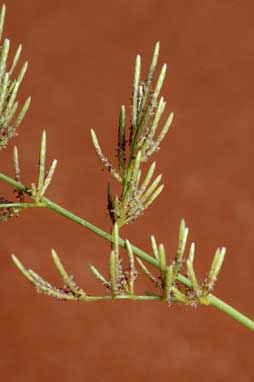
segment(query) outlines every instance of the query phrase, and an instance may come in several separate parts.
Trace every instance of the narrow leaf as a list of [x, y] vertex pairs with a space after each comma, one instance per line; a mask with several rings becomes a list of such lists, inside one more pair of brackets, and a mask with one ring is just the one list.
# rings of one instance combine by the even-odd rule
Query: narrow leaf
[[120, 175], [113, 167], [111, 163], [107, 157], [102, 153], [97, 137], [93, 129], [91, 129], [91, 136], [93, 144], [94, 147], [98, 157], [101, 162], [104, 166], [118, 182], [122, 183], [122, 179]]
[[125, 242], [129, 260], [129, 276], [128, 285], [131, 296], [132, 295], [134, 294], [134, 287], [136, 275], [135, 269], [134, 256], [132, 248], [128, 240], [126, 238]]
[[13, 153], [13, 160], [14, 166], [15, 180], [18, 182], [22, 181], [21, 180], [20, 175], [20, 171], [19, 158], [17, 146], [14, 146]]
[[165, 271], [167, 264], [165, 249], [165, 248], [163, 244], [160, 244], [159, 247], [159, 263], [161, 272], [165, 272]]
[[138, 152], [135, 159], [133, 169], [131, 176], [131, 182], [136, 185], [137, 185], [138, 173], [140, 167], [141, 161], [141, 151], [138, 151]]
[[19, 74], [14, 86], [11, 91], [9, 100], [7, 104], [4, 112], [7, 117], [14, 103], [19, 89], [23, 79], [28, 67], [28, 63], [26, 62], [23, 66]]
[[46, 177], [44, 181], [43, 185], [41, 189], [41, 194], [40, 192], [41, 198], [45, 193], [52, 180], [57, 164], [57, 160], [53, 160], [53, 161]]
[[118, 139], [118, 165], [120, 173], [123, 177], [125, 170], [125, 163], [126, 159], [125, 152], [126, 145], [125, 130], [126, 119], [125, 106], [122, 106], [121, 108], [119, 120]]
[[13, 126], [14, 126], [15, 129], [19, 126], [25, 116], [27, 111], [29, 108], [31, 101], [31, 97], [29, 97], [25, 102]]
[[158, 80], [150, 101], [149, 106], [148, 106], [141, 123], [140, 129], [140, 133], [142, 133], [144, 131], [145, 127], [150, 119], [155, 107], [156, 107], [158, 97], [165, 78], [167, 67], [167, 66], [168, 65], [164, 64], [159, 75]]
[[142, 173], [141, 169], [139, 169], [138, 172], [136, 183], [136, 187], [138, 188], [140, 181]]
[[208, 290], [211, 291], [214, 287], [214, 285], [216, 281], [222, 266], [226, 252], [226, 250], [224, 246], [221, 250], [220, 248], [217, 249], [212, 262], [208, 275], [207, 282]]
[[160, 194], [164, 188], [164, 185], [162, 185], [158, 187], [145, 203], [144, 206], [144, 208], [148, 208], [150, 204], [154, 202], [155, 200]]
[[171, 126], [173, 119], [174, 114], [172, 113], [171, 113], [168, 118], [165, 124], [158, 137], [148, 150], [147, 149], [146, 154], [147, 158], [149, 158], [154, 152], [158, 150], [160, 145], [168, 131]]
[[132, 108], [132, 127], [134, 135], [135, 135], [137, 124], [138, 101], [139, 84], [140, 80], [141, 70], [141, 59], [140, 55], [137, 55], [136, 58], [134, 75], [133, 88]]
[[109, 287], [110, 284], [102, 275], [93, 265], [89, 264], [89, 267], [91, 271], [96, 278], [97, 279], [106, 287]]
[[139, 264], [141, 268], [141, 269], [146, 276], [153, 282], [156, 287], [161, 287], [161, 283], [148, 269], [140, 258], [136, 257], [136, 259]]
[[82, 289], [78, 287], [68, 274], [63, 266], [61, 261], [54, 249], [52, 249], [51, 254], [56, 267], [63, 281], [63, 282], [74, 295], [77, 296], [85, 295], [85, 293]]
[[41, 144], [40, 153], [39, 163], [38, 176], [38, 183], [37, 188], [39, 196], [39, 198], [40, 198], [44, 182], [45, 173], [45, 169], [46, 151], [46, 134], [45, 129], [42, 134]]
[[141, 197], [141, 199], [144, 203], [146, 201], [156, 188], [160, 182], [162, 177], [161, 173], [160, 175], [157, 176], [153, 182], [144, 193]]
[[5, 4], [3, 4], [0, 15], [0, 40], [1, 40], [3, 32], [5, 18], [6, 12], [6, 8]]
[[22, 49], [22, 45], [21, 44], [19, 45], [13, 60], [11, 67], [9, 71], [9, 72], [10, 77], [13, 72], [17, 64], [21, 54]]
[[6, 99], [8, 91], [9, 78], [9, 74], [7, 73], [6, 72], [3, 78], [3, 81], [1, 85], [0, 102], [0, 112], [2, 115], [2, 113]]
[[151, 63], [146, 81], [145, 86], [144, 94], [142, 98], [142, 101], [140, 106], [139, 117], [139, 124], [142, 118], [146, 103], [149, 96], [149, 94], [151, 90], [151, 85], [153, 78], [155, 69], [156, 69], [157, 64], [159, 55], [160, 44], [158, 41], [155, 46], [153, 54]]
[[162, 96], [161, 98], [158, 105], [150, 130], [148, 138], [151, 139], [152, 139], [155, 134], [156, 131], [161, 117], [165, 109], [166, 103], [165, 101], [164, 103], [164, 99]]
[[152, 235], [150, 238], [152, 250], [153, 251], [153, 255], [156, 259], [157, 260], [159, 261], [159, 253], [158, 248], [155, 237]]
[[[18, 106], [18, 102], [17, 100], [9, 111], [9, 114], [5, 116], [5, 120], [3, 125], [6, 129], [9, 126], [17, 110]], [[11, 128], [10, 127], [10, 131], [14, 136], [15, 132], [15, 129]]]
[[119, 258], [119, 228], [117, 223], [115, 223], [113, 227], [112, 233], [113, 243], [113, 249], [115, 253], [117, 258]]
[[19, 270], [23, 275], [29, 282], [34, 283], [33, 278], [25, 267], [18, 258], [14, 255], [12, 255], [12, 259], [14, 263]]
[[188, 259], [186, 263], [187, 268], [187, 272], [190, 280], [192, 284], [192, 287], [197, 297], [200, 297], [201, 293], [201, 290], [198, 283], [194, 269], [193, 263], [194, 263], [195, 248], [195, 244], [193, 242], [191, 245]]
[[1, 49], [0, 58], [0, 82], [1, 82], [5, 74], [6, 70], [7, 60], [9, 51], [10, 43], [10, 42], [7, 38], [6, 40], [5, 38], [4, 43]]
[[163, 300], [168, 301], [170, 300], [170, 291], [172, 286], [173, 280], [174, 282], [173, 270], [173, 266], [171, 265], [172, 266], [167, 266], [164, 273], [164, 279], [163, 296]]
[[150, 167], [144, 180], [141, 186], [139, 191], [140, 195], [142, 195], [146, 189], [150, 182], [154, 173], [156, 165], [156, 162], [153, 162]]
[[182, 219], [180, 223], [178, 240], [178, 244], [176, 254], [176, 259], [175, 257], [177, 270], [178, 272], [182, 266], [183, 259], [186, 243], [188, 235], [188, 228], [186, 227], [184, 219]]
[[112, 297], [114, 297], [117, 295], [118, 289], [117, 280], [118, 282], [118, 277], [116, 255], [114, 251], [111, 251], [109, 265], [109, 272], [111, 284], [111, 287]]

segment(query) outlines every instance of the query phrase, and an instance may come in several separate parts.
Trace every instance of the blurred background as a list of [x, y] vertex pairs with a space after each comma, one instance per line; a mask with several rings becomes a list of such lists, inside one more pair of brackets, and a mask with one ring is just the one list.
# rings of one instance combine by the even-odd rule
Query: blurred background
[[[13, 54], [19, 43], [23, 43], [22, 60], [29, 60], [29, 70], [25, 78], [19, 99], [32, 95], [31, 108], [19, 130], [19, 135], [1, 155], [1, 171], [12, 176], [12, 146], [18, 145], [21, 159], [22, 181], [28, 186], [36, 177], [38, 154], [42, 130], [46, 128], [48, 140], [48, 165], [53, 158], [59, 159], [54, 181], [46, 194], [49, 198], [108, 232], [111, 225], [106, 213], [106, 189], [109, 176], [98, 161], [91, 144], [90, 128], [95, 129], [104, 151], [114, 159], [118, 116], [122, 103], [129, 109], [135, 54], [141, 53], [144, 77], [149, 64], [156, 40], [161, 42], [160, 66], [168, 62], [168, 73], [162, 93], [167, 101], [167, 112], [174, 111], [175, 115], [173, 126], [156, 156], [157, 173], [162, 172], [165, 188], [160, 197], [136, 223], [122, 230], [122, 235], [145, 250], [149, 250], [149, 236], [153, 234], [165, 244], [169, 257], [175, 253], [179, 221], [183, 216], [190, 228], [190, 240], [197, 244], [196, 265], [200, 280], [204, 277], [216, 248], [223, 245], [227, 247], [227, 256], [216, 288], [215, 294], [249, 316], [253, 316], [254, 186], [253, 178], [254, 168], [253, 148], [254, 142], [254, 48], [253, 1], [217, 0], [162, 1], [154, 0], [119, 1], [6, 0], [7, 14], [4, 36], [10, 38]], [[196, 309], [153, 302], [116, 302], [78, 303], [58, 302], [35, 292], [14, 267], [9, 255], [14, 252], [23, 262], [53, 283], [62, 285], [50, 257], [51, 247], [57, 251], [66, 267], [88, 293], [101, 293], [102, 289], [89, 273], [88, 263], [92, 263], [106, 273], [109, 243], [49, 210], [29, 210], [1, 225], [0, 243], [1, 305], [0, 377], [5, 382], [86, 381], [253, 381], [253, 333], [214, 308], [200, 306]], [[5, 183], [0, 184], [1, 195], [13, 198], [12, 191]], [[150, 285], [140, 276], [139, 289], [145, 290]]]

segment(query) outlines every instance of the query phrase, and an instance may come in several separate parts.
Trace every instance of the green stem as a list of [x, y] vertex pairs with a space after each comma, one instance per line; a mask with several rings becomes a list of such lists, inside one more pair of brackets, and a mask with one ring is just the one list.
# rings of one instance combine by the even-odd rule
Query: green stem
[[[111, 235], [95, 226], [91, 223], [75, 215], [62, 207], [51, 201], [45, 197], [41, 197], [41, 201], [46, 207], [71, 220], [79, 224], [107, 240], [113, 242], [113, 239]], [[249, 329], [254, 330], [254, 321], [250, 319], [232, 307], [215, 296], [209, 293], [208, 298], [209, 305], [213, 306], [227, 314], [240, 323]], [[6, 182], [15, 188], [20, 190], [31, 196], [32, 191], [20, 183], [1, 173], [0, 174], [0, 179]], [[154, 258], [149, 255], [137, 247], [132, 245], [133, 252], [139, 257], [143, 259], [152, 265], [159, 269], [159, 262]], [[190, 282], [187, 278], [182, 275], [178, 275], [178, 280], [182, 283], [187, 286], [191, 286]], [[119, 238], [119, 245], [124, 248], [126, 247], [125, 240]], [[146, 299], [159, 299], [157, 298], [151, 298], [151, 296], [145, 296]], [[104, 296], [109, 298], [107, 299], [111, 299], [111, 296]], [[32, 206], [36, 206], [33, 203]], [[142, 299], [145, 297], [142, 295]]]
[[4, 204], [0, 204], [0, 208], [24, 208], [41, 207], [45, 207], [47, 206], [43, 203], [2, 203]]

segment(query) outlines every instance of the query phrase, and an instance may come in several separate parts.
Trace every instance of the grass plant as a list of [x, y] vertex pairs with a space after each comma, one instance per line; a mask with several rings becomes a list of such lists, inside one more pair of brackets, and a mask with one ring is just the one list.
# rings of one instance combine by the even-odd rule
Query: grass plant
[[[178, 303], [194, 307], [200, 305], [216, 307], [250, 329], [254, 330], [254, 321], [239, 312], [212, 294], [227, 251], [224, 247], [217, 248], [206, 276], [202, 282], [197, 280], [195, 265], [195, 244], [193, 243], [187, 248], [188, 229], [184, 220], [180, 221], [177, 249], [170, 260], [163, 243], [159, 243], [153, 234], [150, 238], [151, 246], [150, 254], [146, 253], [126, 239], [120, 238], [120, 230], [127, 224], [134, 223], [159, 196], [164, 187], [161, 174], [156, 174], [157, 167], [155, 161], [151, 161], [153, 155], [159, 148], [173, 121], [173, 112], [168, 115], [164, 124], [160, 123], [166, 108], [166, 102], [160, 94], [167, 70], [166, 63], [160, 68], [158, 76], [155, 75], [157, 68], [160, 46], [158, 41], [155, 46], [149, 70], [143, 81], [141, 75], [141, 57], [137, 54], [134, 70], [131, 103], [131, 115], [127, 117], [125, 105], [120, 108], [117, 147], [117, 168], [113, 165], [112, 161], [104, 154], [95, 131], [91, 129], [91, 140], [99, 160], [111, 177], [107, 190], [107, 210], [112, 223], [111, 233], [106, 232], [48, 199], [45, 194], [52, 181], [57, 165], [56, 159], [46, 170], [46, 148], [47, 144], [46, 131], [42, 132], [37, 179], [30, 185], [24, 185], [22, 181], [18, 148], [14, 146], [13, 155], [14, 177], [10, 177], [0, 172], [0, 179], [8, 184], [15, 190], [16, 201], [9, 201], [4, 196], [0, 196], [0, 220], [4, 222], [28, 208], [47, 208], [88, 229], [111, 243], [108, 252], [108, 274], [104, 275], [90, 263], [89, 269], [105, 290], [105, 295], [92, 295], [79, 286], [65, 268], [55, 250], [51, 251], [52, 259], [62, 281], [61, 286], [54, 286], [32, 270], [23, 265], [18, 257], [12, 255], [13, 262], [26, 279], [39, 291], [57, 299], [68, 301], [126, 300], [158, 300], [170, 305]], [[13, 138], [29, 107], [31, 101], [30, 96], [20, 109], [17, 99], [19, 89], [27, 69], [26, 62], [15, 78], [14, 73], [22, 51], [21, 44], [9, 65], [10, 40], [6, 39], [1, 43], [0, 52], [0, 150], [6, 148], [9, 142]], [[141, 295], [136, 293], [135, 288], [138, 278], [142, 274], [150, 280], [152, 289]], [[2, 37], [6, 9], [4, 4], [0, 16], [0, 37]], [[120, 184], [120, 192], [114, 192], [113, 182]], [[145, 162], [150, 162], [147, 170], [142, 166]], [[123, 261], [124, 256], [128, 258], [128, 265]]]

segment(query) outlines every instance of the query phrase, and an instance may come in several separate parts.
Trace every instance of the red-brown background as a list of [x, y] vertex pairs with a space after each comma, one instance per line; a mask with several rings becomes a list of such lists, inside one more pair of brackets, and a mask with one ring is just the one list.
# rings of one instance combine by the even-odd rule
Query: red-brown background
[[[118, 114], [121, 103], [129, 104], [135, 54], [140, 53], [147, 68], [155, 41], [161, 40], [160, 64], [168, 62], [168, 74], [163, 93], [168, 102], [167, 110], [176, 112], [173, 127], [156, 157], [158, 168], [164, 175], [165, 190], [160, 198], [144, 216], [121, 233], [142, 248], [148, 249], [148, 237], [153, 232], [165, 244], [169, 254], [175, 251], [179, 219], [184, 216], [190, 228], [190, 236], [197, 246], [197, 265], [200, 277], [204, 274], [217, 246], [226, 245], [228, 253], [216, 291], [217, 295], [249, 315], [254, 313], [253, 301], [254, 163], [253, 147], [254, 143], [254, 48], [253, 1], [242, 0], [164, 1], [155, 0], [115, 1], [6, 0], [7, 16], [5, 35], [10, 37], [13, 50], [20, 41], [24, 47], [22, 58], [29, 60], [30, 66], [19, 97], [32, 96], [32, 105], [15, 141], [20, 150], [23, 181], [28, 185], [35, 179], [41, 130], [47, 129], [49, 159], [57, 158], [59, 162], [53, 185], [48, 192], [48, 197], [106, 230], [110, 227], [105, 211], [105, 194], [108, 174], [102, 171], [91, 145], [89, 133], [90, 127], [95, 129], [106, 153], [114, 152]], [[87, 264], [91, 262], [105, 271], [109, 244], [92, 233], [47, 210], [28, 210], [18, 218], [1, 225], [1, 305], [0, 370], [1, 380], [6, 382], [75, 381], [253, 381], [253, 334], [222, 313], [212, 308], [199, 307], [195, 310], [179, 306], [169, 308], [161, 303], [103, 302], [86, 304], [62, 303], [36, 293], [11, 264], [10, 254], [15, 253], [25, 263], [53, 282], [59, 282], [50, 257], [51, 247], [56, 249], [67, 268], [87, 291], [99, 293], [100, 289], [89, 273]], [[1, 171], [11, 175], [11, 146], [1, 154]], [[8, 187], [1, 183], [1, 194], [8, 195]]]

